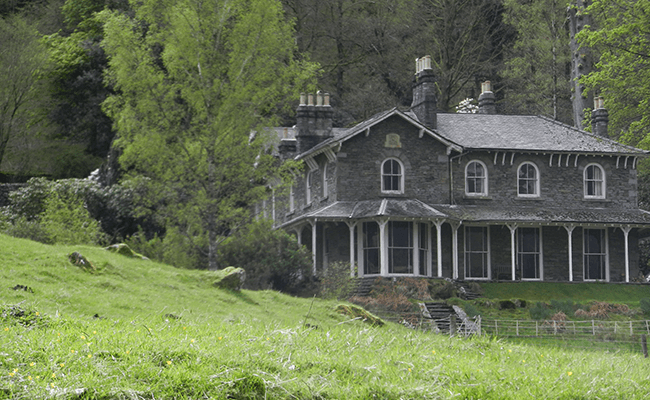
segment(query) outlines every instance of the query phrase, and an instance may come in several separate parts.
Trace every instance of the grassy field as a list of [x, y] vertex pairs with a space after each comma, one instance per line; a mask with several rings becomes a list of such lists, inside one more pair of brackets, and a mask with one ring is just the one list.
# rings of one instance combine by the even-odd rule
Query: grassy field
[[[517, 345], [487, 337], [464, 339], [411, 330], [392, 323], [377, 328], [333, 311], [337, 303], [320, 299], [300, 299], [269, 291], [235, 293], [214, 288], [209, 272], [180, 270], [154, 262], [131, 259], [91, 247], [48, 246], [0, 235], [0, 398], [15, 399], [457, 399], [646, 399], [650, 380], [647, 371], [648, 361], [638, 354], [577, 351], [528, 345]], [[94, 263], [97, 270], [91, 273], [69, 263], [68, 253], [78, 251]]]

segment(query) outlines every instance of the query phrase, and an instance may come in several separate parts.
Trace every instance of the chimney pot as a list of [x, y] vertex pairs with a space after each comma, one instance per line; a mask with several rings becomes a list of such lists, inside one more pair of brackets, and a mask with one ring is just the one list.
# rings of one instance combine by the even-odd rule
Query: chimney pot
[[602, 137], [608, 137], [608, 113], [604, 106], [604, 98], [599, 96], [594, 98], [594, 109], [592, 112], [592, 129], [593, 133]]
[[314, 106], [314, 94], [312, 93], [308, 93], [308, 101], [307, 105], [310, 106]]
[[490, 81], [486, 81], [481, 84], [481, 88], [482, 92], [479, 97], [478, 102], [479, 107], [478, 114], [496, 114], [496, 98], [492, 90]]
[[481, 84], [482, 92], [480, 93], [492, 92], [491, 83], [490, 81], [486, 81]]
[[303, 106], [306, 105], [306, 95], [303, 91], [300, 95], [300, 102], [299, 106]]
[[322, 91], [318, 90], [316, 96], [316, 106], [323, 106], [323, 96]]
[[324, 93], [323, 96], [323, 105], [326, 106], [330, 106], [330, 94], [328, 93]]
[[600, 96], [596, 97], [594, 97], [594, 109], [603, 109], [604, 107], [604, 98]]

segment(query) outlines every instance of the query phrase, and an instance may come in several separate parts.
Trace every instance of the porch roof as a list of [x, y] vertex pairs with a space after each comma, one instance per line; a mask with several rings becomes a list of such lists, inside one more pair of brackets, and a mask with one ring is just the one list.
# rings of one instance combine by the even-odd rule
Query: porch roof
[[522, 223], [567, 225], [571, 224], [582, 225], [621, 225], [650, 227], [650, 213], [641, 209], [613, 210], [601, 208], [581, 209], [520, 207], [500, 207], [470, 206], [436, 205], [436, 209], [444, 213], [452, 219], [459, 220], [464, 222], [491, 223], [497, 222], [504, 223]]
[[346, 221], [379, 218], [426, 220], [445, 220], [466, 223], [501, 224], [565, 225], [579, 225], [583, 226], [598, 225], [624, 226], [650, 228], [650, 212], [638, 209], [620, 210], [612, 210], [603, 208], [579, 209], [523, 207], [503, 206], [499, 207], [489, 206], [454, 205], [442, 204], [430, 205], [415, 199], [402, 199], [389, 198], [376, 200], [356, 201], [339, 201], [320, 209], [302, 215], [281, 225], [289, 226], [300, 221], [315, 219], [326, 221]]

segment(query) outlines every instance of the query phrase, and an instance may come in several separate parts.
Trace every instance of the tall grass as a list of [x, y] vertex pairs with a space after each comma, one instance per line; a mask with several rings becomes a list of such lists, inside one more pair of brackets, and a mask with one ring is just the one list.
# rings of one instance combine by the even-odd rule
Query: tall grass
[[[180, 270], [161, 264], [128, 258], [91, 247], [47, 246], [0, 235], [0, 398], [7, 399], [255, 399], [570, 399], [582, 398], [619, 399], [645, 398], [650, 384], [646, 361], [640, 354], [591, 352], [513, 344], [487, 337], [461, 339], [406, 329], [393, 323], [377, 328], [334, 312], [336, 302], [319, 299], [300, 299], [269, 291], [228, 292], [212, 287], [210, 272]], [[66, 255], [77, 250], [96, 265], [93, 273], [70, 264]]]

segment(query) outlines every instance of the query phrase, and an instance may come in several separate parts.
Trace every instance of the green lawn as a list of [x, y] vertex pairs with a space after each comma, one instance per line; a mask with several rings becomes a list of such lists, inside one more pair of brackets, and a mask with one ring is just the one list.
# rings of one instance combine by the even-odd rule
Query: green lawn
[[[580, 351], [515, 344], [487, 337], [463, 339], [407, 329], [395, 324], [374, 327], [334, 312], [335, 302], [318, 299], [300, 299], [269, 291], [234, 293], [213, 288], [209, 272], [180, 270], [150, 261], [135, 260], [90, 247], [48, 246], [0, 235], [0, 398], [21, 399], [335, 399], [645, 399], [650, 385], [646, 358], [631, 352]], [[78, 250], [97, 266], [94, 274], [68, 263], [67, 254]], [[17, 285], [28, 286], [31, 290], [12, 290]]]

